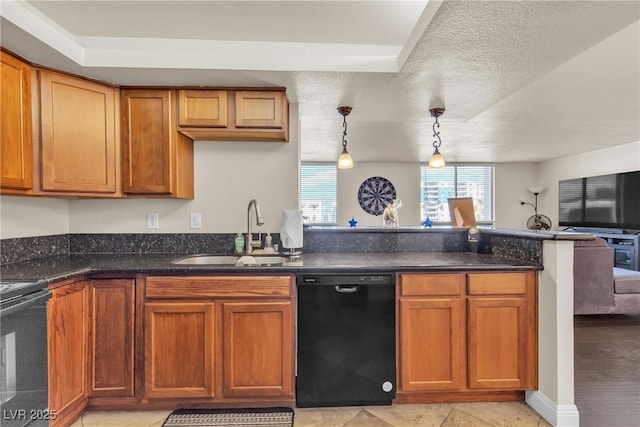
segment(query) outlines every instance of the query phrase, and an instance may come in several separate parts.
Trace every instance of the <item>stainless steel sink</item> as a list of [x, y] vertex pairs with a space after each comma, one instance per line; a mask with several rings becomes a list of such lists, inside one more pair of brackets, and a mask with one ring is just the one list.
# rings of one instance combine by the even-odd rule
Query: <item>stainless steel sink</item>
[[172, 263], [186, 265], [218, 265], [241, 266], [265, 266], [282, 265], [288, 262], [290, 258], [277, 256], [238, 256], [216, 255], [208, 255], [194, 255], [188, 256], [174, 260]]
[[172, 262], [175, 264], [179, 264], [198, 265], [202, 264], [211, 265], [235, 265], [240, 257], [236, 256], [214, 255], [192, 255], [177, 259]]

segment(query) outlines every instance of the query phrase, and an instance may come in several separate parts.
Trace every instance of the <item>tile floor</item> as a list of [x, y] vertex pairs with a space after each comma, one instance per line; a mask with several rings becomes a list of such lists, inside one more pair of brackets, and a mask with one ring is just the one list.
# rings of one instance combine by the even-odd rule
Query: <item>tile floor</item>
[[[294, 427], [412, 427], [416, 426], [449, 427], [487, 427], [491, 426], [512, 427], [537, 427], [550, 425], [526, 404], [521, 402], [498, 402], [494, 403], [419, 404], [408, 404], [384, 406], [326, 408], [308, 408], [295, 410]], [[160, 427], [170, 411], [145, 411], [121, 412], [85, 412], [71, 427]]]

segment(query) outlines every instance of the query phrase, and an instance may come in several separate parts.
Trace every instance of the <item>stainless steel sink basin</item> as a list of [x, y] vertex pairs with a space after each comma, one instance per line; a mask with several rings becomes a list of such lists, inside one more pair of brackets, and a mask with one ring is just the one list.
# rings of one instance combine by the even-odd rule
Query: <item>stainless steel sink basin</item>
[[173, 261], [174, 264], [191, 265], [217, 265], [240, 266], [265, 266], [282, 265], [288, 262], [288, 257], [272, 256], [238, 256], [216, 255], [191, 255]]
[[200, 264], [207, 265], [235, 265], [240, 257], [236, 256], [214, 255], [193, 255], [177, 259], [172, 262], [175, 264], [200, 265]]

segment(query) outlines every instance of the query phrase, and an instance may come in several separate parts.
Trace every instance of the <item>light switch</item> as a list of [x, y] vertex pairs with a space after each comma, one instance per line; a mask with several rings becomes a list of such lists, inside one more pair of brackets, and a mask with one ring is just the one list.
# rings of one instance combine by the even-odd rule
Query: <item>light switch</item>
[[159, 227], [159, 214], [157, 213], [147, 213], [147, 228], [150, 229], [158, 229]]
[[199, 229], [202, 227], [201, 214], [202, 213], [196, 212], [191, 212], [190, 215], [190, 228], [193, 229]]

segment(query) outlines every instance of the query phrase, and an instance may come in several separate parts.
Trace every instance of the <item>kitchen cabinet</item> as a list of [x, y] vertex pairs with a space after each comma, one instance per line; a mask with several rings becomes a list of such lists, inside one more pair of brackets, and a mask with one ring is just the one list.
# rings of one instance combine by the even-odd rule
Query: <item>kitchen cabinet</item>
[[398, 402], [445, 401], [459, 395], [471, 400], [487, 399], [492, 394], [516, 398], [518, 394], [508, 394], [537, 388], [537, 284], [535, 272], [400, 273], [398, 293], [398, 365], [399, 379]]
[[478, 273], [468, 275], [468, 327], [469, 387], [473, 389], [533, 389], [537, 383], [537, 337], [536, 330], [535, 281], [532, 274], [522, 273]]
[[0, 110], [0, 186], [2, 190], [1, 194], [27, 194], [32, 187], [32, 124], [31, 91], [32, 71], [29, 65], [3, 51], [0, 51]]
[[183, 135], [177, 132], [176, 117], [176, 91], [165, 89], [126, 89], [121, 92], [122, 129], [123, 192], [130, 196], [156, 196], [178, 198], [194, 198], [193, 142]]
[[223, 396], [228, 397], [277, 396], [291, 396], [293, 392], [293, 347], [292, 302], [228, 302], [223, 304]]
[[248, 88], [238, 89], [180, 90], [178, 94], [179, 98], [179, 131], [193, 140], [205, 140], [222, 141], [226, 140], [265, 141], [288, 141], [289, 125], [289, 105], [285, 88]]
[[267, 401], [287, 402], [293, 400], [294, 369], [294, 353], [292, 295], [292, 275], [267, 276], [237, 275], [218, 276], [175, 276], [146, 278], [145, 305], [145, 395], [146, 399], [163, 398], [208, 398], [212, 401]]
[[145, 308], [145, 393], [148, 398], [179, 397], [185, 398], [194, 397], [213, 397], [214, 335], [214, 303], [178, 302], [167, 302], [165, 303], [146, 303]]
[[399, 390], [409, 392], [413, 391], [458, 390], [464, 388], [466, 379], [465, 334], [465, 307], [464, 296], [465, 274], [460, 274], [400, 274], [399, 323], [400, 357], [399, 364]]
[[179, 126], [183, 127], [222, 128], [227, 127], [227, 90], [181, 90], [178, 92], [179, 102]]
[[86, 282], [80, 281], [64, 285], [53, 290], [48, 307], [48, 337], [49, 370], [48, 374], [49, 388], [49, 411], [56, 414], [56, 418], [51, 420], [51, 425], [67, 425], [65, 420], [72, 419], [86, 407], [87, 371], [87, 360], [86, 356], [88, 340], [87, 321], [88, 303]]
[[134, 395], [134, 318], [135, 306], [134, 289], [135, 281], [131, 279], [102, 279], [91, 281], [89, 287], [89, 353], [90, 373], [89, 396], [94, 397], [129, 397]]
[[40, 148], [39, 152], [40, 166], [40, 194], [50, 195], [106, 197], [120, 197], [120, 143], [119, 139], [117, 101], [118, 89], [110, 86], [54, 72], [42, 70], [39, 73], [40, 95]]

